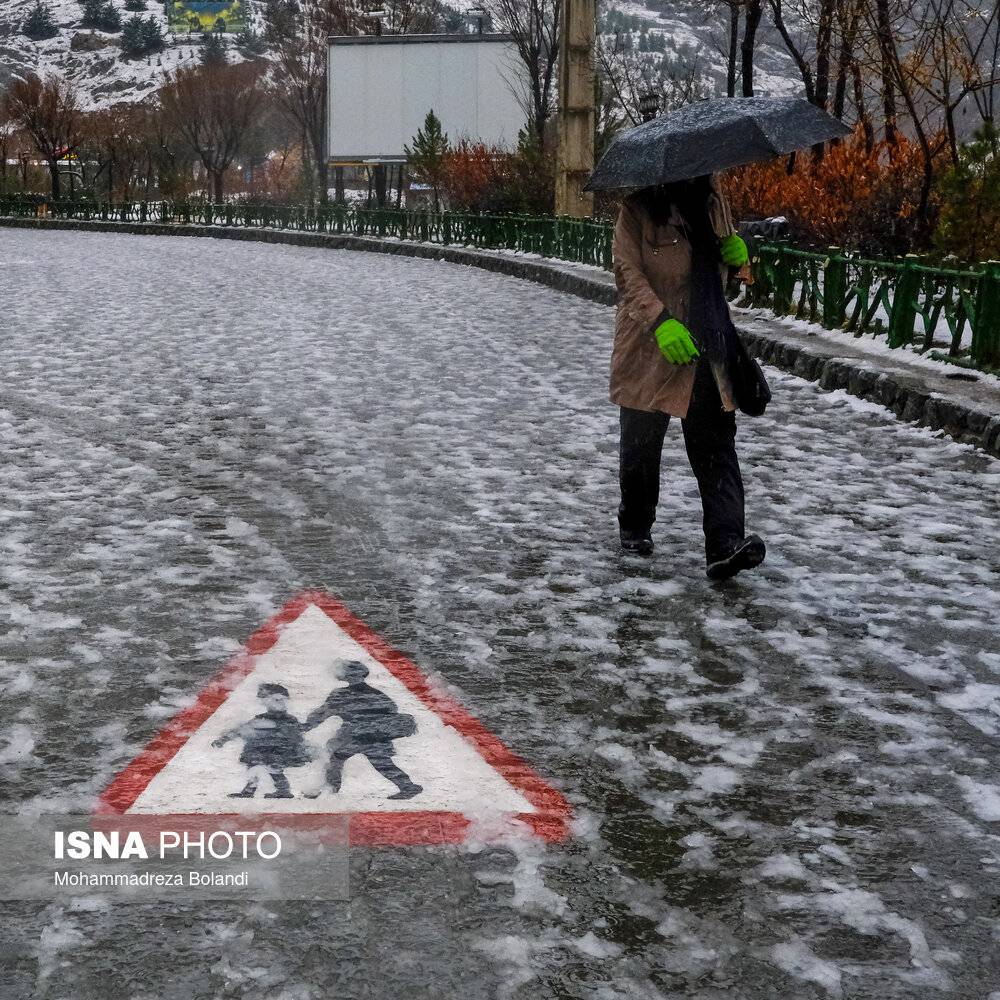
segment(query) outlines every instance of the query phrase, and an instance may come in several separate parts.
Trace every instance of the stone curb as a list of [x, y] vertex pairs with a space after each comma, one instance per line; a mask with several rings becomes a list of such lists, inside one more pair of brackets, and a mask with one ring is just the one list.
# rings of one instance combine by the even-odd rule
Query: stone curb
[[[942, 431], [961, 442], [975, 445], [1000, 458], [1000, 414], [962, 399], [948, 398], [929, 389], [916, 378], [890, 372], [880, 372], [856, 360], [835, 356], [835, 350], [826, 342], [827, 350], [815, 349], [773, 333], [739, 327], [749, 349], [763, 362], [819, 384], [824, 390], [842, 389], [853, 395], [887, 407], [899, 418]], [[209, 237], [289, 245], [356, 250], [438, 260], [479, 268], [539, 283], [581, 298], [612, 306], [618, 297], [610, 274], [605, 278], [574, 270], [572, 265], [460, 247], [349, 235], [321, 234], [268, 229], [232, 228], [192, 224], [132, 223], [71, 220], [0, 218], [0, 225], [14, 228], [59, 229], [137, 234]]]

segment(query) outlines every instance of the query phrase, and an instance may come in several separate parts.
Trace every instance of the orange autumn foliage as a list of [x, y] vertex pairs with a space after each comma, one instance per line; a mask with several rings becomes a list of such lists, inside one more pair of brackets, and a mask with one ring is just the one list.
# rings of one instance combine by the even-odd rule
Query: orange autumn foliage
[[898, 254], [913, 248], [917, 227], [916, 212], [920, 196], [922, 161], [919, 146], [902, 137], [891, 151], [884, 141], [867, 150], [862, 136], [858, 135], [828, 149], [820, 160], [807, 151], [797, 154], [792, 172], [788, 174], [788, 159], [752, 164], [727, 172], [723, 181], [736, 219], [784, 216], [789, 220], [793, 243], [823, 246], [837, 245], [869, 253]]
[[443, 186], [453, 209], [498, 214], [515, 213], [547, 215], [553, 211], [554, 165], [551, 155], [523, 141], [513, 151], [479, 142], [461, 140], [445, 154], [443, 166]]
[[501, 149], [463, 139], [446, 153], [444, 167], [444, 185], [452, 205], [464, 209], [477, 208], [486, 198], [491, 188], [499, 182], [504, 172], [506, 161], [511, 154]]

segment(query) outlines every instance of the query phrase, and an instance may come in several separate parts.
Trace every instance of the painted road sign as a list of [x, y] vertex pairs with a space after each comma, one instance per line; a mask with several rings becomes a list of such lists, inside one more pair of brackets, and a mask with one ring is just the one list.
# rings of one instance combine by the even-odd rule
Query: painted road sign
[[566, 837], [569, 809], [566, 800], [446, 693], [441, 692], [414, 663], [383, 640], [335, 598], [323, 593], [306, 593], [293, 600], [250, 638], [246, 645], [208, 685], [192, 705], [182, 710], [104, 791], [97, 811], [104, 815], [260, 818], [271, 824], [312, 825], [323, 816], [348, 818], [351, 843], [398, 844], [457, 842], [471, 837], [489, 839], [519, 823], [550, 841]]

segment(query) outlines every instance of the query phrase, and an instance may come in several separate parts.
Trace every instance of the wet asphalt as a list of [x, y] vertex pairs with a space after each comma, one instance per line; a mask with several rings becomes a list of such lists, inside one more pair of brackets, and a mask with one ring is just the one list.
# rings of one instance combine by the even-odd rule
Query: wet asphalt
[[571, 800], [574, 834], [561, 846], [515, 837], [499, 844], [353, 850], [349, 903], [123, 904], [112, 899], [1, 904], [0, 996], [116, 1000], [386, 998], [902, 998], [940, 996], [987, 999], [1000, 988], [1000, 785], [996, 769], [1000, 711], [997, 586], [1000, 575], [1000, 463], [853, 399], [773, 371], [775, 400], [765, 417], [739, 424], [750, 524], [769, 541], [762, 569], [721, 587], [704, 580], [697, 495], [676, 427], [669, 431], [654, 558], [624, 557], [616, 547], [616, 411], [605, 401], [612, 310], [544, 288], [446, 263], [345, 252], [184, 239], [0, 230], [2, 502], [0, 506], [0, 794], [5, 812], [86, 811], [105, 785], [265, 619], [302, 589], [328, 589], [431, 674]]

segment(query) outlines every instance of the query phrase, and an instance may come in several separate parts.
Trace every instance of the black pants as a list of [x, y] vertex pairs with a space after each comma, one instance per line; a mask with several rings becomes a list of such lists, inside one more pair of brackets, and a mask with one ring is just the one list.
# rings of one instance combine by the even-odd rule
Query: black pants
[[[734, 545], [744, 537], [744, 489], [735, 447], [736, 423], [734, 413], [723, 411], [716, 383], [708, 361], [697, 362], [693, 392], [687, 416], [681, 422], [688, 458], [701, 494], [707, 562], [711, 562], [728, 554]], [[646, 531], [654, 522], [659, 493], [662, 446], [670, 416], [661, 412], [650, 412], [621, 407], [620, 475], [621, 501], [618, 515], [620, 524], [625, 530]]]

